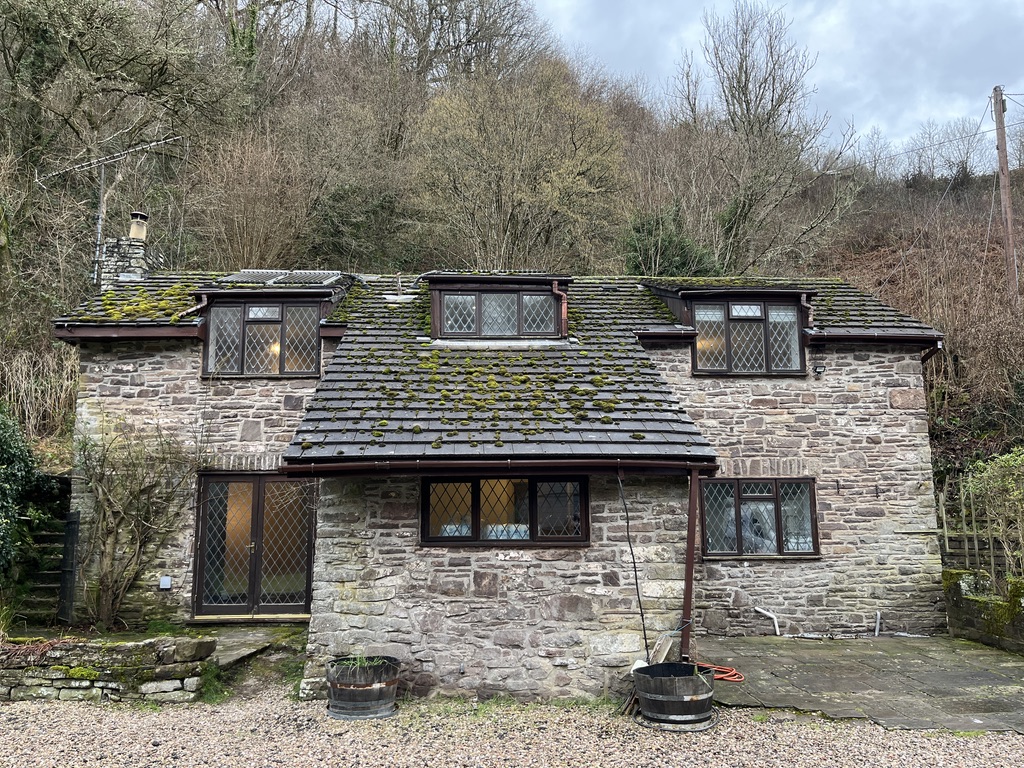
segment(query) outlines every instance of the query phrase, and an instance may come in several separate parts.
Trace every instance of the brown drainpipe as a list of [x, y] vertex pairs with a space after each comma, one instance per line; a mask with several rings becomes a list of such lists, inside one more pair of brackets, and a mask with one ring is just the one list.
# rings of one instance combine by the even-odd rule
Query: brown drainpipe
[[691, 633], [694, 570], [696, 547], [696, 519], [698, 504], [699, 475], [697, 469], [691, 469], [688, 509], [687, 516], [687, 536], [685, 566], [685, 578], [683, 608], [681, 623], [680, 660], [688, 662]]
[[560, 335], [563, 337], [568, 337], [567, 303], [567, 294], [559, 290], [558, 280], [554, 280], [552, 284], [552, 292], [556, 295], [560, 297], [561, 321]]

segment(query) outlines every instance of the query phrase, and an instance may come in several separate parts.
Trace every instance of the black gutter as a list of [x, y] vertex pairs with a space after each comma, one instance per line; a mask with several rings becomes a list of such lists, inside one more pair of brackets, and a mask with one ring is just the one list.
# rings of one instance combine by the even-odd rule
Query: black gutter
[[665, 474], [697, 472], [712, 475], [719, 469], [713, 458], [706, 462], [623, 459], [571, 460], [541, 459], [526, 460], [451, 460], [435, 459], [427, 460], [411, 459], [370, 461], [291, 463], [285, 460], [280, 471], [288, 475], [421, 475], [427, 474], [468, 475], [516, 472], [535, 474], [564, 474], [568, 472], [591, 474], [616, 474], [620, 471], [645, 472], [651, 474]]
[[116, 341], [179, 338], [202, 338], [202, 328], [198, 325], [167, 326], [161, 325], [105, 326], [77, 324], [70, 324], [55, 327], [54, 334], [56, 338], [72, 344], [85, 340], [111, 340]]
[[892, 343], [901, 343], [917, 345], [924, 347], [931, 347], [940, 344], [945, 335], [934, 331], [917, 333], [865, 332], [857, 332], [849, 333], [826, 331], [814, 331], [816, 332], [805, 333], [806, 343], [815, 345], [829, 343], [873, 343], [877, 344]]

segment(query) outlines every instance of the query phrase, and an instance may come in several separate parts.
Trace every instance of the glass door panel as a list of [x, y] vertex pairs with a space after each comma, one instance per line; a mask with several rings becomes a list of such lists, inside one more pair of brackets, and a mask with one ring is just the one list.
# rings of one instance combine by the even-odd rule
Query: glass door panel
[[205, 535], [202, 549], [203, 557], [203, 581], [201, 601], [203, 605], [218, 607], [222, 613], [248, 612], [251, 592], [250, 581], [253, 548], [252, 527], [253, 485], [248, 482], [212, 482], [207, 485]]

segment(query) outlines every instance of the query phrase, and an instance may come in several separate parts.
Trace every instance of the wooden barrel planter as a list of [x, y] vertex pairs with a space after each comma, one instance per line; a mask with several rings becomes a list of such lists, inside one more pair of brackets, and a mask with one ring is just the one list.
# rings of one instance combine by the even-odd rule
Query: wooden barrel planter
[[712, 715], [714, 669], [687, 663], [671, 662], [651, 665], [634, 670], [633, 676], [637, 697], [643, 717], [654, 722], [681, 726], [710, 727]]
[[396, 710], [395, 701], [401, 663], [397, 658], [388, 656], [354, 656], [350, 657], [339, 657], [327, 662], [326, 669], [328, 688], [328, 715], [333, 718], [349, 720], [383, 718], [392, 715]]

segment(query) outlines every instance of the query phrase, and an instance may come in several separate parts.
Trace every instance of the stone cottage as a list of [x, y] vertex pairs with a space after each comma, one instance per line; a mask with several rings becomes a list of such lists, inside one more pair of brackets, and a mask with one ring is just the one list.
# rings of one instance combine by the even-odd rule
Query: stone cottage
[[[510, 693], [523, 699], [620, 691], [629, 667], [663, 633], [682, 630], [685, 646], [704, 633], [848, 633], [883, 629], [928, 632], [944, 626], [922, 367], [942, 337], [930, 328], [835, 280], [593, 278], [561, 275], [428, 273], [415, 279], [320, 272], [252, 272], [176, 275], [135, 270], [110, 281], [99, 297], [57, 321], [57, 334], [81, 348], [80, 429], [97, 429], [103, 415], [162, 426], [201, 443], [203, 464], [175, 531], [142, 578], [128, 605], [136, 621], [162, 614], [190, 621], [303, 620], [310, 628], [305, 696], [322, 693], [324, 660], [354, 651], [395, 655], [416, 692]], [[74, 503], [87, 518], [90, 500], [80, 490]]]

